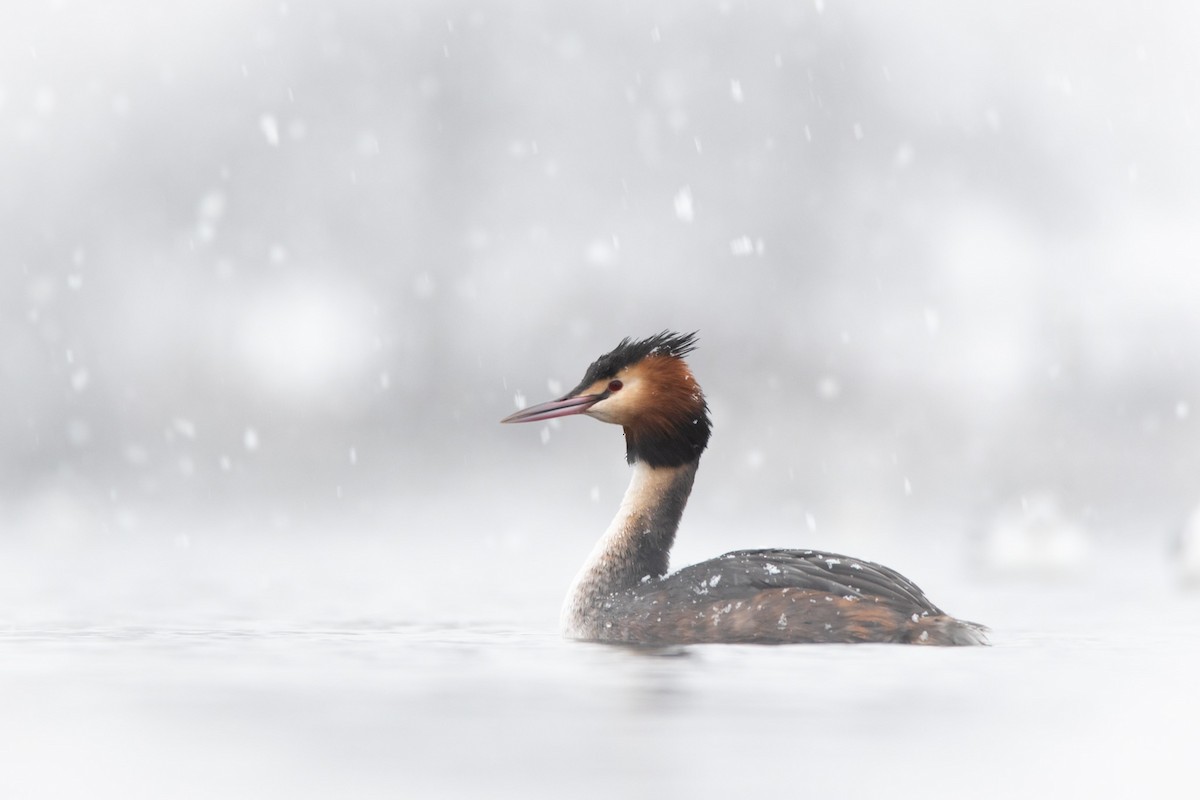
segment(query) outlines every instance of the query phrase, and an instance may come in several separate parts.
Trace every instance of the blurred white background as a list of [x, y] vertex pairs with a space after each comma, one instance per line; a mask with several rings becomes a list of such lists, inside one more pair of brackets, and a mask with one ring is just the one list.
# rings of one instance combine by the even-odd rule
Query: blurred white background
[[[1049, 514], [1088, 540], [1109, 538], [1167, 560], [1172, 533], [1200, 499], [1197, 196], [1198, 13], [1191, 3], [835, 3], [329, 2], [89, 3], [14, 3], [0, 29], [0, 214], [3, 230], [0, 305], [0, 546], [17, 556], [78, 568], [63, 579], [90, 609], [134, 610], [206, 592], [178, 579], [196, 569], [213, 580], [275, 568], [289, 551], [314, 593], [341, 599], [344, 579], [384, 592], [390, 568], [428, 577], [437, 555], [460, 553], [458, 582], [503, 591], [487, 567], [495, 563], [549, 576], [530, 607], [556, 597], [619, 497], [625, 478], [618, 432], [576, 420], [541, 433], [496, 425], [521, 396], [534, 403], [573, 385], [589, 361], [627, 335], [698, 329], [703, 340], [693, 366], [710, 396], [717, 429], [680, 542], [685, 560], [740, 545], [803, 544], [892, 553], [932, 526], [931, 543], [975, 551], [998, 523]], [[68, 613], [62, 591], [30, 605], [39, 581], [14, 568], [0, 592], [14, 616]], [[421, 618], [427, 585], [409, 597], [380, 596], [380, 607]], [[137, 573], [123, 586], [85, 583], [115, 569]]]

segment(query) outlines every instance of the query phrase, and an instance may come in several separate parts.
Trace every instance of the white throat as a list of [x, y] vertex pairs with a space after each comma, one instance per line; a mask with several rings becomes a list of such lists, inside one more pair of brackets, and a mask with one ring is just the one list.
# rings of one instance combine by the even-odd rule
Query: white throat
[[[562, 609], [561, 624], [565, 635], [580, 637], [586, 633], [583, 628], [587, 612], [593, 608], [597, 599], [612, 592], [630, 588], [642, 579], [658, 575], [631, 575], [630, 569], [636, 570], [635, 562], [638, 540], [652, 534], [651, 527], [658, 521], [656, 511], [662, 507], [671, 493], [684, 492], [684, 503], [695, 471], [695, 462], [679, 467], [652, 467], [642, 462], [635, 462], [631, 480], [618, 510], [605, 532], [593, 548], [587, 560], [574, 579]], [[676, 517], [665, 522], [670, 525], [670, 542], [678, 521]], [[679, 483], [686, 477], [686, 486]]]

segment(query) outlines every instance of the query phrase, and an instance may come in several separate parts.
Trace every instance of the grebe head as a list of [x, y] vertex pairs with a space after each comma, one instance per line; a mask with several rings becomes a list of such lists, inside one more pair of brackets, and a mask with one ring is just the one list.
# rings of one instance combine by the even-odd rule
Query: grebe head
[[695, 349], [697, 333], [681, 334], [665, 331], [642, 340], [624, 339], [610, 352], [600, 357], [589, 366], [581, 382], [563, 397], [521, 410], [503, 419], [503, 423], [530, 422], [577, 414], [585, 414], [601, 421], [621, 425], [625, 431], [628, 463], [642, 461], [653, 467], [676, 466], [698, 459], [706, 446], [712, 430], [704, 395], [683, 358]]

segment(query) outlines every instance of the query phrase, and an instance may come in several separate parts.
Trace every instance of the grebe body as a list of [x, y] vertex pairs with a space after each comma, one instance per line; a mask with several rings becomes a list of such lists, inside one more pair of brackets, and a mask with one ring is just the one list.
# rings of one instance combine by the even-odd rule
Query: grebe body
[[986, 627], [951, 617], [932, 604], [915, 584], [889, 567], [845, 556], [808, 550], [774, 549], [736, 551], [668, 574], [669, 553], [712, 427], [703, 393], [683, 358], [695, 348], [696, 335], [665, 332], [643, 340], [625, 340], [591, 365], [579, 385], [562, 397], [512, 414], [501, 422], [529, 422], [582, 413], [623, 427], [633, 477], [618, 512], [576, 578], [562, 609], [563, 634], [576, 639], [643, 644], [881, 642], [948, 645], [985, 644]]

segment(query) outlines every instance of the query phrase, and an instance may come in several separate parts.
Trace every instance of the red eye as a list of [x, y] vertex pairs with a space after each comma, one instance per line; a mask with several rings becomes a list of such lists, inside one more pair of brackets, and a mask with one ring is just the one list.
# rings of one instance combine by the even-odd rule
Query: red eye
[[619, 391], [623, 387], [623, 383], [619, 380], [612, 380], [608, 386], [608, 390], [610, 393]]

